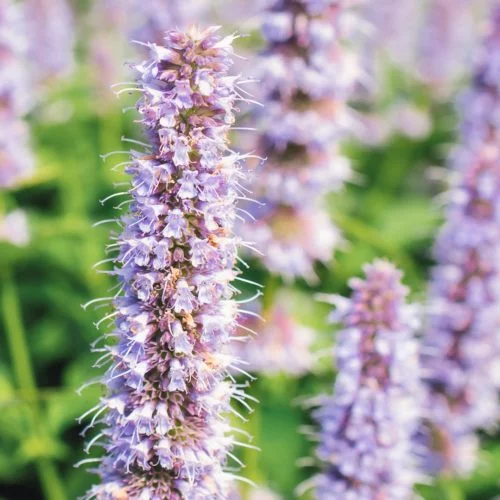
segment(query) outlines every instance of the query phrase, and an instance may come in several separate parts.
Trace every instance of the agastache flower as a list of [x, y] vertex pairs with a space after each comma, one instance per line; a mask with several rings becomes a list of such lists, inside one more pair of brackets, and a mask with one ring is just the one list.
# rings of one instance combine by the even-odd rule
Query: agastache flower
[[[349, 126], [350, 120], [345, 104], [352, 92], [359, 75], [357, 63], [343, 45], [347, 30], [349, 9], [337, 0], [314, 2], [303, 0], [275, 0], [263, 15], [262, 33], [267, 43], [257, 74], [262, 95], [258, 97], [264, 105], [262, 113], [256, 112], [254, 118], [261, 132], [256, 150], [259, 156], [267, 159], [265, 166], [257, 170], [252, 188], [260, 203], [249, 208], [256, 220], [242, 228], [242, 233], [262, 251], [264, 263], [270, 271], [291, 280], [299, 276], [314, 281], [313, 262], [330, 260], [334, 251], [342, 241], [338, 231], [332, 224], [322, 206], [325, 193], [340, 190], [351, 175], [349, 162], [338, 153], [338, 141]], [[309, 231], [309, 224], [316, 228]]]
[[24, 7], [29, 29], [29, 46], [30, 58], [34, 63], [32, 67], [35, 79], [42, 84], [57, 77], [66, 76], [74, 67], [74, 56], [75, 30], [72, 10], [66, 0], [26, 0]]
[[322, 405], [314, 415], [320, 426], [317, 456], [323, 464], [323, 471], [309, 483], [315, 488], [317, 499], [350, 499], [371, 500], [375, 498], [401, 500], [411, 498], [412, 485], [417, 480], [411, 437], [418, 423], [420, 394], [417, 344], [412, 332], [415, 328], [414, 311], [405, 302], [408, 291], [401, 283], [401, 273], [390, 262], [378, 260], [364, 268], [365, 279], [353, 278], [349, 284], [353, 291], [351, 298], [333, 297], [333, 303], [338, 306], [331, 319], [342, 322], [343, 328], [338, 334], [335, 352], [338, 372], [333, 397], [323, 398]]
[[34, 168], [34, 162], [29, 145], [29, 132], [21, 117], [29, 110], [30, 103], [28, 78], [26, 68], [27, 32], [19, 6], [10, 0], [0, 0], [0, 126], [3, 131], [0, 138], [0, 188], [12, 187], [31, 174]]
[[491, 31], [487, 38], [470, 88], [460, 101], [462, 117], [461, 143], [454, 154], [452, 164], [457, 180], [450, 194], [450, 203], [446, 215], [446, 222], [437, 238], [435, 253], [438, 265], [434, 270], [430, 293], [430, 318], [423, 346], [423, 365], [428, 394], [426, 417], [428, 421], [421, 431], [429, 449], [424, 465], [431, 472], [468, 472], [473, 468], [475, 460], [474, 446], [476, 429], [490, 429], [500, 419], [497, 390], [500, 386], [500, 268], [497, 261], [500, 251], [500, 159], [498, 111], [500, 107], [500, 7], [493, 11]]
[[[90, 427], [100, 418], [105, 428], [90, 444], [99, 441], [106, 450], [98, 470], [103, 482], [88, 493], [88, 498], [111, 499], [123, 498], [162, 499], [229, 498], [234, 475], [224, 468], [234, 442], [227, 417], [232, 397], [241, 401], [247, 396], [224, 378], [234, 359], [224, 350], [235, 330], [239, 307], [232, 298], [238, 242], [232, 233], [236, 198], [241, 196], [239, 184], [239, 157], [228, 149], [228, 134], [234, 119], [235, 86], [238, 80], [227, 73], [232, 63], [231, 37], [220, 39], [216, 27], [200, 32], [194, 28], [186, 32], [170, 31], [165, 34], [163, 47], [150, 43], [150, 58], [135, 68], [139, 75], [137, 84], [142, 96], [136, 105], [151, 148], [144, 155], [134, 151], [126, 171], [132, 176], [130, 212], [122, 218], [123, 231], [112, 246], [119, 249], [114, 273], [120, 278], [121, 291], [113, 298], [115, 326], [116, 345], [103, 349], [111, 364], [103, 379], [108, 391], [96, 408]], [[199, 72], [210, 82], [210, 88], [196, 83]], [[179, 81], [185, 82], [182, 102], [177, 100]], [[164, 110], [168, 110], [169, 120], [163, 120]], [[208, 141], [212, 154], [204, 153]]]

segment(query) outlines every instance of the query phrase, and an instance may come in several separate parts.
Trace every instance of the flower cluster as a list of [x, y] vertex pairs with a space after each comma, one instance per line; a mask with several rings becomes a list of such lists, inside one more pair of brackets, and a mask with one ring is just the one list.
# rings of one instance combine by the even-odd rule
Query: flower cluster
[[33, 169], [34, 163], [29, 146], [29, 134], [26, 124], [22, 121], [22, 117], [27, 111], [29, 107], [29, 87], [25, 64], [26, 44], [26, 31], [23, 21], [22, 10], [11, 0], [0, 0], [0, 126], [3, 131], [0, 138], [0, 188], [12, 187], [22, 179], [29, 176]]
[[317, 456], [324, 464], [324, 471], [313, 479], [318, 499], [347, 498], [366, 500], [381, 498], [404, 500], [410, 498], [412, 486], [417, 478], [413, 457], [411, 437], [417, 426], [419, 414], [418, 410], [420, 394], [417, 344], [413, 336], [414, 322], [412, 309], [404, 302], [408, 291], [401, 283], [401, 274], [390, 262], [379, 260], [365, 267], [366, 279], [351, 279], [350, 284], [353, 294], [350, 300], [340, 297], [332, 298], [337, 307], [332, 320], [342, 322], [344, 328], [338, 335], [336, 354], [338, 373], [333, 397], [325, 399], [314, 415], [321, 426]]
[[74, 63], [74, 46], [75, 30], [72, 10], [66, 0], [26, 0], [25, 9], [29, 32], [29, 45], [30, 59], [37, 63], [32, 65], [34, 79], [38, 82], [43, 83], [51, 79], [65, 75], [72, 70]]
[[224, 380], [234, 360], [224, 349], [236, 329], [238, 306], [233, 298], [238, 241], [232, 234], [237, 198], [242, 196], [239, 185], [239, 157], [228, 150], [227, 136], [234, 119], [237, 78], [227, 75], [232, 62], [231, 37], [221, 39], [214, 28], [201, 32], [192, 27], [187, 33], [172, 31], [166, 32], [163, 46], [150, 43], [150, 58], [136, 68], [139, 75], [138, 86], [142, 96], [137, 105], [151, 148], [143, 153], [134, 152], [126, 171], [132, 176], [130, 212], [120, 220], [124, 230], [110, 247], [119, 249], [114, 273], [120, 278], [121, 289], [114, 302], [116, 344], [105, 349], [104, 359], [111, 358], [111, 364], [103, 380], [109, 392], [98, 406], [91, 426], [104, 411], [104, 430], [90, 443], [102, 441], [106, 453], [98, 469], [103, 483], [94, 487], [87, 496], [101, 499], [138, 498], [144, 499], [227, 498], [232, 490], [232, 474], [224, 468], [234, 442], [226, 416], [232, 398], [242, 401], [245, 396], [238, 387]]
[[256, 220], [242, 228], [242, 233], [250, 240], [254, 241], [263, 254], [263, 261], [270, 271], [289, 279], [301, 277], [311, 280], [315, 277], [313, 267], [315, 261], [328, 261], [342, 240], [337, 228], [333, 226], [322, 206], [325, 193], [339, 190], [351, 174], [349, 162], [338, 153], [339, 138], [349, 125], [349, 117], [344, 106], [358, 78], [358, 66], [342, 44], [347, 28], [345, 2], [334, 0], [315, 2], [304, 0], [275, 0], [264, 15], [262, 32], [267, 43], [257, 75], [265, 112], [254, 117], [260, 132], [257, 148], [258, 154], [267, 159], [265, 167], [257, 171], [252, 189], [262, 203], [250, 209]]
[[[497, 391], [500, 386], [499, 370], [500, 338], [498, 331], [500, 323], [500, 266], [497, 260], [500, 253], [500, 125], [498, 121], [500, 106], [500, 8], [494, 11], [492, 30], [486, 42], [471, 88], [463, 97], [461, 102], [462, 122], [461, 145], [454, 154], [453, 164], [457, 177], [457, 185], [452, 189], [446, 222], [437, 239], [435, 253], [438, 264], [434, 271], [430, 294], [431, 312], [423, 349], [423, 367], [428, 390], [428, 426], [424, 431], [430, 451], [425, 464], [430, 471], [456, 471], [465, 472], [473, 467], [474, 455], [471, 451], [475, 430], [492, 426], [500, 418]], [[465, 456], [464, 448], [470, 451]]]

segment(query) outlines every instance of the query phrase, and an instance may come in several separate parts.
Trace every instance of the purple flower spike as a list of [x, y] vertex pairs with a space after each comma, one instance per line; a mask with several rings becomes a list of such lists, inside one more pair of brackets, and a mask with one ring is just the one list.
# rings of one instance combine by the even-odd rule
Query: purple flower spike
[[434, 271], [430, 294], [430, 319], [423, 346], [423, 367], [428, 389], [427, 414], [428, 424], [422, 431], [429, 450], [425, 465], [429, 472], [469, 472], [474, 466], [475, 430], [491, 428], [500, 417], [497, 392], [500, 385], [500, 268], [498, 262], [500, 251], [500, 129], [498, 120], [500, 81], [500, 8], [493, 12], [491, 32], [487, 38], [471, 87], [461, 100], [462, 124], [461, 143], [455, 153], [452, 165], [456, 171], [457, 183], [451, 191], [451, 202], [447, 211], [446, 223], [438, 236], [435, 251], [438, 264]]
[[23, 22], [22, 13], [17, 5], [10, 0], [0, 0], [0, 128], [4, 131], [0, 138], [0, 188], [12, 187], [25, 178], [30, 176], [34, 168], [34, 162], [29, 145], [29, 133], [26, 125], [22, 120], [22, 116], [28, 111], [30, 103], [29, 91], [25, 63], [27, 45], [26, 28]]
[[415, 326], [413, 309], [404, 302], [408, 291], [401, 283], [401, 273], [390, 262], [379, 260], [364, 267], [366, 279], [351, 279], [350, 284], [353, 293], [351, 298], [334, 297], [333, 302], [338, 306], [332, 317], [335, 322], [340, 321], [345, 328], [338, 333], [336, 356], [338, 373], [333, 397], [324, 399], [315, 416], [321, 427], [317, 455], [324, 464], [323, 472], [312, 480], [318, 499], [346, 499], [367, 500], [380, 499], [405, 500], [411, 497], [412, 486], [417, 478], [413, 457], [411, 437], [417, 426], [419, 414], [419, 386], [418, 348], [412, 332]]
[[[113, 300], [115, 324], [116, 344], [103, 349], [111, 364], [104, 377], [108, 392], [97, 407], [90, 427], [97, 422], [104, 422], [104, 429], [93, 441], [103, 445], [105, 453], [98, 470], [103, 483], [92, 488], [87, 497], [102, 499], [135, 498], [157, 500], [228, 498], [234, 476], [224, 467], [234, 443], [228, 418], [231, 397], [242, 401], [247, 396], [225, 379], [234, 359], [224, 350], [235, 330], [238, 307], [232, 298], [238, 243], [232, 232], [236, 199], [242, 196], [238, 181], [240, 177], [240, 158], [228, 149], [228, 134], [234, 119], [237, 79], [227, 73], [232, 63], [232, 37], [220, 39], [216, 27], [200, 32], [194, 28], [186, 32], [170, 31], [166, 33], [164, 46], [150, 45], [150, 59], [136, 67], [141, 98], [136, 105], [151, 147], [145, 154], [133, 152], [127, 171], [132, 177], [130, 212], [122, 218], [123, 232], [111, 246], [119, 251], [114, 272], [120, 279], [120, 290]], [[183, 82], [180, 100], [178, 82]]]
[[315, 279], [313, 266], [316, 261], [329, 261], [343, 240], [323, 210], [324, 195], [340, 190], [351, 175], [349, 162], [338, 153], [338, 142], [352, 123], [345, 105], [360, 77], [358, 64], [343, 45], [351, 29], [351, 3], [334, 0], [313, 1], [303, 0], [275, 0], [263, 15], [262, 33], [267, 42], [257, 74], [262, 94], [259, 98], [264, 104], [264, 111], [253, 116], [261, 132], [256, 149], [260, 157], [267, 158], [265, 166], [257, 171], [252, 189], [263, 204], [250, 208], [256, 221], [242, 228], [242, 233], [262, 251], [264, 264], [273, 272], [289, 280], [301, 277], [311, 281]]

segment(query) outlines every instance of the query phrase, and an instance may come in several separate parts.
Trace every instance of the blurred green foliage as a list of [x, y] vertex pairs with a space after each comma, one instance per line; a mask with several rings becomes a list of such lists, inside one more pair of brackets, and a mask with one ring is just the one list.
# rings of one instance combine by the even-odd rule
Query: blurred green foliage
[[[92, 92], [90, 69], [83, 64], [68, 84], [58, 85], [29, 117], [38, 164], [36, 176], [14, 191], [1, 194], [0, 207], [4, 210], [20, 206], [28, 212], [33, 242], [24, 249], [0, 243], [1, 301], [2, 309], [0, 347], [0, 498], [13, 500], [23, 498], [78, 498], [96, 479], [83, 468], [74, 468], [74, 464], [86, 457], [77, 417], [93, 406], [102, 392], [98, 385], [90, 386], [79, 395], [76, 390], [99, 373], [88, 347], [100, 334], [93, 325], [104, 311], [83, 310], [81, 304], [95, 297], [105, 296], [112, 284], [105, 274], [98, 274], [91, 266], [105, 257], [104, 250], [112, 225], [105, 224], [92, 228], [94, 222], [115, 217], [116, 198], [101, 206], [99, 201], [115, 191], [114, 183], [124, 182], [123, 175], [111, 168], [122, 160], [117, 154], [103, 163], [100, 154], [121, 149], [120, 136], [139, 137], [131, 116], [122, 112], [123, 101], [99, 110]], [[285, 376], [258, 379], [249, 391], [261, 401], [245, 426], [255, 437], [253, 442], [261, 451], [243, 450], [246, 466], [243, 475], [276, 491], [285, 498], [292, 498], [295, 487], [315, 472], [310, 468], [297, 466], [298, 459], [311, 455], [312, 445], [300, 429], [312, 424], [300, 401], [319, 393], [331, 391], [335, 372], [329, 355], [336, 333], [326, 323], [328, 308], [313, 301], [313, 292], [345, 293], [347, 279], [360, 273], [362, 264], [378, 255], [390, 258], [403, 268], [415, 300], [422, 300], [431, 259], [430, 248], [442, 214], [434, 199], [443, 187], [430, 181], [427, 173], [430, 165], [444, 165], [446, 146], [454, 140], [454, 112], [448, 104], [434, 103], [424, 91], [395, 80], [388, 87], [388, 100], [402, 93], [431, 112], [434, 126], [428, 138], [416, 141], [397, 135], [381, 147], [365, 147], [356, 142], [346, 145], [346, 152], [352, 159], [360, 180], [329, 200], [332, 215], [347, 236], [348, 248], [337, 255], [331, 268], [317, 267], [321, 282], [314, 290], [299, 282], [294, 289], [298, 319], [318, 330], [318, 363], [315, 372], [296, 381]], [[500, 442], [493, 436], [484, 436], [484, 451], [478, 471], [468, 480], [445, 480], [436, 485], [419, 487], [420, 494], [427, 500], [489, 499], [500, 493]], [[248, 277], [258, 281], [265, 277], [257, 262]]]

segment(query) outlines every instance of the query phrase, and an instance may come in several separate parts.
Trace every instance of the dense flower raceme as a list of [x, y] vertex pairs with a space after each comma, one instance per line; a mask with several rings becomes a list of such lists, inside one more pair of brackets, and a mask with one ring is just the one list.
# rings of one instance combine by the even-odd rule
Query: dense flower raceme
[[499, 418], [497, 390], [500, 385], [500, 268], [498, 262], [500, 251], [500, 124], [497, 119], [500, 108], [500, 9], [496, 9], [492, 31], [487, 40], [471, 88], [462, 98], [461, 109], [463, 117], [461, 143], [454, 155], [453, 166], [458, 177], [458, 183], [452, 190], [445, 224], [438, 237], [435, 252], [438, 264], [434, 272], [430, 294], [430, 318], [423, 349], [423, 361], [424, 375], [429, 389], [428, 414], [430, 422], [424, 431], [430, 451], [425, 464], [429, 470], [447, 472], [451, 471], [466, 472], [474, 465], [474, 431], [478, 428], [490, 428]]
[[121, 221], [124, 230], [111, 247], [119, 249], [115, 274], [120, 277], [121, 292], [114, 299], [116, 345], [104, 349], [104, 359], [111, 358], [111, 365], [103, 378], [109, 393], [96, 408], [92, 426], [104, 411], [104, 429], [92, 442], [102, 442], [105, 452], [98, 471], [103, 481], [87, 494], [100, 499], [139, 498], [144, 500], [226, 498], [231, 494], [234, 475], [225, 469], [226, 460], [235, 444], [226, 415], [232, 398], [247, 405], [241, 388], [224, 379], [236, 361], [224, 351], [237, 326], [238, 304], [231, 298], [236, 290], [230, 281], [238, 279], [235, 265], [239, 241], [232, 233], [233, 220], [238, 216], [235, 201], [242, 196], [239, 185], [241, 158], [228, 149], [227, 136], [234, 119], [234, 104], [238, 97], [238, 78], [227, 74], [232, 62], [231, 37], [221, 39], [214, 28], [201, 32], [194, 28], [187, 32], [167, 31], [163, 46], [150, 44], [150, 60], [136, 67], [139, 74], [138, 86], [142, 96], [137, 105], [151, 148], [144, 154], [134, 153], [126, 171], [132, 176], [132, 204], [129, 212]]
[[340, 297], [333, 297], [333, 303], [338, 305], [332, 320], [342, 322], [344, 329], [338, 333], [336, 352], [338, 373], [333, 398], [325, 398], [314, 416], [321, 426], [317, 456], [325, 464], [322, 473], [313, 479], [317, 499], [340, 499], [373, 500], [377, 499], [406, 500], [411, 498], [412, 486], [418, 476], [414, 464], [411, 437], [417, 426], [419, 415], [420, 392], [417, 343], [413, 335], [415, 324], [413, 308], [405, 303], [407, 290], [401, 283], [401, 274], [390, 262], [379, 260], [365, 267], [366, 279], [352, 279], [350, 283], [353, 293], [350, 300]]
[[351, 174], [349, 162], [338, 153], [339, 138], [351, 122], [344, 103], [352, 91], [358, 75], [356, 62], [342, 43], [351, 20], [347, 6], [353, 2], [333, 0], [314, 2], [303, 0], [274, 0], [263, 16], [264, 20], [262, 32], [267, 42], [257, 73], [262, 93], [259, 97], [265, 106], [262, 113], [257, 112], [254, 117], [260, 132], [257, 153], [267, 159], [265, 167], [257, 171], [252, 189], [264, 205], [253, 205], [250, 209], [256, 220], [243, 227], [241, 232], [264, 253], [263, 261], [270, 271], [291, 279], [301, 276], [312, 281], [315, 277], [313, 267], [315, 261], [328, 261], [342, 240], [339, 230], [332, 225], [323, 207], [323, 194], [340, 189]]
[[12, 187], [24, 178], [31, 174], [34, 164], [29, 145], [29, 133], [26, 125], [22, 120], [22, 116], [28, 111], [30, 103], [28, 78], [26, 72], [26, 31], [20, 7], [10, 0], [0, 0], [0, 126], [3, 131], [0, 140], [0, 188]]
[[51, 79], [67, 75], [74, 67], [74, 56], [75, 30], [73, 14], [67, 0], [25, 0], [25, 13], [29, 30], [29, 45], [30, 59], [35, 62], [32, 66], [33, 76], [36, 82], [44, 83]]

